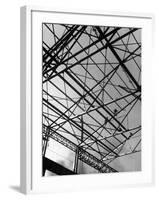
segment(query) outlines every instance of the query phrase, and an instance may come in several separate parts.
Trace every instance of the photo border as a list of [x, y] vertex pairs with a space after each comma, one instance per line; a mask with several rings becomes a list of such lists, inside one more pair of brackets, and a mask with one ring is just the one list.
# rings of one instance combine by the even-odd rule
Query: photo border
[[[152, 185], [154, 182], [154, 172], [153, 167], [154, 160], [153, 156], [154, 152], [154, 147], [153, 143], [154, 138], [153, 119], [153, 109], [151, 104], [153, 103], [152, 78], [153, 69], [152, 62], [152, 44], [153, 36], [152, 32], [153, 28], [153, 16], [149, 14], [121, 13], [117, 12], [73, 10], [75, 11], [49, 9], [51, 8], [43, 8], [32, 6], [26, 6], [21, 8], [21, 192], [26, 193], [31, 193], [54, 192], [87, 190], [90, 189], [99, 188], [97, 189], [112, 187], [145, 185]], [[72, 176], [43, 177], [39, 175], [42, 167], [42, 157], [38, 152], [41, 148], [41, 127], [38, 126], [42, 120], [40, 107], [43, 102], [37, 101], [41, 95], [40, 90], [42, 86], [41, 77], [36, 76], [41, 74], [37, 66], [41, 65], [41, 57], [38, 59], [41, 54], [42, 56], [42, 51], [38, 43], [42, 37], [38, 34], [39, 28], [39, 24], [45, 19], [55, 23], [55, 17], [58, 23], [63, 23], [73, 19], [75, 24], [78, 19], [81, 25], [81, 19], [85, 24], [89, 21], [95, 24], [94, 20], [98, 21], [97, 25], [105, 25], [109, 26], [109, 23], [99, 21], [103, 19], [108, 22], [107, 18], [111, 19], [110, 25], [112, 22], [112, 18], [118, 18], [116, 25], [121, 26], [125, 23], [130, 24], [130, 27], [134, 27], [134, 25], [140, 24], [143, 29], [144, 26], [144, 38], [142, 59], [142, 67], [143, 73], [142, 78], [143, 92], [142, 97], [144, 97], [144, 106], [147, 110], [142, 110], [142, 123], [143, 127], [142, 131], [147, 134], [146, 139], [143, 140], [143, 151], [146, 152], [146, 160], [144, 155], [144, 165], [142, 166], [143, 172], [128, 172], [108, 174], [100, 174]], [[147, 83], [147, 77], [149, 74], [149, 83]], [[145, 144], [149, 144], [149, 146], [145, 148]], [[38, 167], [40, 162], [41, 163], [41, 167]], [[151, 68], [147, 69], [149, 65]]]

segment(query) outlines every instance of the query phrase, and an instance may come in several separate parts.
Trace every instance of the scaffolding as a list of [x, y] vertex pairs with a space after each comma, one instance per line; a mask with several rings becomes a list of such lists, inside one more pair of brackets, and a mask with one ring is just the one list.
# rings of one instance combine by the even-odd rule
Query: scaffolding
[[[73, 153], [71, 157], [73, 160], [73, 166], [70, 173], [70, 169], [62, 170], [61, 175], [66, 174], [80, 174], [80, 162], [85, 164], [96, 170], [97, 173], [104, 173], [117, 172], [121, 170], [115, 168], [114, 161], [123, 157], [135, 154], [140, 154], [141, 150], [141, 28], [135, 28], [76, 25], [62, 24], [42, 23], [42, 34], [43, 68], [42, 66], [43, 76], [42, 100], [43, 104], [43, 133], [42, 131], [43, 143], [42, 151], [43, 157], [43, 175], [45, 175], [45, 170], [50, 169], [57, 171], [58, 166], [53, 164], [53, 159], [47, 157], [47, 152], [56, 144], [50, 141], [55, 141]], [[49, 162], [55, 168], [47, 167]]]

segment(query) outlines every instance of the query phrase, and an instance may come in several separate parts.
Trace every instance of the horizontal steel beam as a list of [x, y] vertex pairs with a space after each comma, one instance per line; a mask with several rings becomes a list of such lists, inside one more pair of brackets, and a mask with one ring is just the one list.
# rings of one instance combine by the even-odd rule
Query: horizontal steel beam
[[106, 173], [117, 172], [117, 171], [97, 158], [88, 152], [79, 147], [71, 141], [58, 133], [56, 133], [50, 128], [44, 125], [43, 126], [43, 135], [47, 134], [47, 129], [49, 129], [49, 137], [53, 139], [66, 147], [71, 150], [75, 152], [76, 152], [77, 147], [79, 150], [79, 159], [85, 163], [99, 171], [101, 173]]

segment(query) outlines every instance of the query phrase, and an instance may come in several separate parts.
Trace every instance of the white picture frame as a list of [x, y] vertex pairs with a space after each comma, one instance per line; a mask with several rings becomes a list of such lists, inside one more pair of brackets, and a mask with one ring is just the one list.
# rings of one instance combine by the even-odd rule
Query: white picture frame
[[[153, 73], [152, 57], [153, 47], [152, 49], [153, 33], [153, 16], [150, 14], [123, 13], [100, 11], [87, 11], [75, 10], [71, 11], [63, 10], [58, 10], [49, 8], [30, 6], [21, 7], [21, 150], [21, 184], [21, 192], [26, 194], [31, 193], [58, 192], [65, 191], [77, 191], [97, 188], [104, 189], [110, 187], [130, 186], [151, 185], [154, 180], [153, 160], [154, 148], [153, 110], [152, 105], [153, 100], [152, 81], [152, 71]], [[41, 89], [42, 85], [41, 76], [41, 64], [41, 58], [42, 54], [41, 47], [41, 26], [42, 22], [63, 23], [69, 23], [73, 24], [80, 23], [84, 24], [131, 27], [142, 27], [142, 71], [142, 86], [143, 84], [142, 95], [143, 99], [142, 106], [142, 130], [143, 134], [142, 143], [142, 168], [141, 172], [135, 172], [104, 174], [100, 174], [73, 176], [57, 176], [46, 178], [41, 176], [42, 167], [41, 144], [41, 123], [42, 125], [41, 108], [42, 104], [41, 99]]]

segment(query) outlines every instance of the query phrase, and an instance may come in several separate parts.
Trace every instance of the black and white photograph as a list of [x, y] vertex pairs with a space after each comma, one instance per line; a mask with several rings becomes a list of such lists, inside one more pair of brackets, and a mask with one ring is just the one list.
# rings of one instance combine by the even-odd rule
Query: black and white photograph
[[141, 35], [142, 29], [140, 28], [81, 25], [71, 24], [42, 23], [42, 50], [43, 54], [42, 63], [42, 115], [43, 119], [42, 130], [42, 143], [43, 169], [42, 176], [71, 175], [81, 174], [102, 173], [129, 172], [141, 171], [141, 144], [142, 140], [141, 131], [141, 62], [142, 52]]

